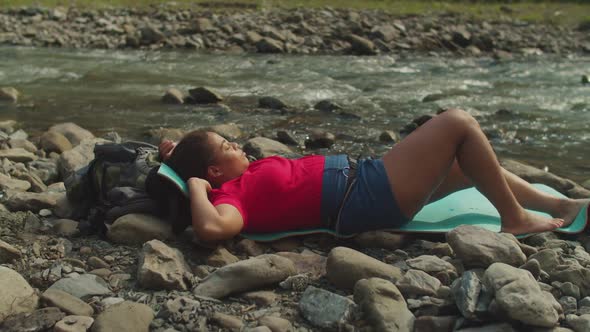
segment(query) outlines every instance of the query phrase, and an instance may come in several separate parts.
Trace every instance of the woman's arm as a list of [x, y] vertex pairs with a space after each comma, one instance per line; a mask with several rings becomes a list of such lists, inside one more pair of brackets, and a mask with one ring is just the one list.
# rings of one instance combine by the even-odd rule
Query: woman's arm
[[208, 181], [198, 178], [190, 178], [188, 182], [190, 197], [191, 212], [193, 229], [199, 238], [205, 241], [214, 241], [225, 240], [233, 237], [239, 233], [243, 226], [243, 219], [237, 208], [229, 204], [221, 204], [214, 207], [208, 199], [207, 194], [212, 189]]

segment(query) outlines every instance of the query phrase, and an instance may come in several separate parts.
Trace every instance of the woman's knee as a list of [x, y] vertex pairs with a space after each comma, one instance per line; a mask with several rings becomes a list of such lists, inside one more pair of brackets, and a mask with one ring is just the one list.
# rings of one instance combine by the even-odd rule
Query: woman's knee
[[455, 129], [462, 128], [467, 128], [465, 129], [474, 128], [480, 129], [479, 124], [475, 118], [467, 112], [463, 110], [459, 109], [450, 109], [437, 116], [444, 117], [448, 121], [452, 123]]

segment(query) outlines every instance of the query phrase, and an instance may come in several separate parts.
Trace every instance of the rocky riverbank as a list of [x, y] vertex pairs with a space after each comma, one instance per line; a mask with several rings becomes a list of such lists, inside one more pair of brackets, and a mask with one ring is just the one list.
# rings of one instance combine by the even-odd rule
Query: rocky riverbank
[[[38, 137], [31, 137], [13, 121], [0, 122], [1, 150], [0, 186], [3, 192], [0, 219], [0, 325], [1, 331], [255, 331], [259, 332], [340, 330], [345, 331], [481, 331], [481, 325], [488, 331], [587, 331], [590, 325], [590, 236], [583, 234], [565, 238], [552, 233], [542, 233], [520, 241], [508, 234], [499, 234], [471, 226], [462, 226], [441, 237], [414, 237], [384, 232], [364, 233], [350, 240], [339, 240], [326, 236], [307, 236], [264, 243], [238, 238], [210, 248], [194, 240], [190, 230], [175, 238], [167, 221], [148, 215], [131, 214], [120, 217], [109, 228], [106, 239], [84, 233], [85, 218], [72, 218], [74, 207], [67, 201], [63, 179], [67, 174], [84, 166], [93, 158], [93, 147], [117, 136], [100, 138], [72, 123], [57, 124]], [[223, 124], [211, 129], [244, 144], [245, 150], [260, 157], [276, 154], [289, 155], [303, 152], [266, 137], [249, 138], [234, 124]], [[512, 160], [503, 160], [504, 166], [530, 181], [546, 183], [573, 197], [589, 197], [590, 191], [570, 181]], [[156, 140], [179, 131], [153, 131]]]
[[558, 26], [532, 24], [507, 18], [499, 21], [473, 21], [454, 15], [431, 17], [401, 17], [381, 11], [332, 9], [298, 9], [248, 10], [216, 12], [176, 8], [83, 10], [75, 8], [59, 8], [51, 9], [28, 7], [0, 10], [0, 44], [25, 46], [114, 49], [184, 49], [237, 54], [247, 52], [305, 54], [344, 54], [371, 55], [383, 53], [406, 53], [410, 52], [463, 55], [467, 56], [494, 55], [498, 57], [509, 57], [513, 54], [536, 55], [545, 53], [560, 54], [590, 54], [590, 37], [587, 24], [572, 29]]

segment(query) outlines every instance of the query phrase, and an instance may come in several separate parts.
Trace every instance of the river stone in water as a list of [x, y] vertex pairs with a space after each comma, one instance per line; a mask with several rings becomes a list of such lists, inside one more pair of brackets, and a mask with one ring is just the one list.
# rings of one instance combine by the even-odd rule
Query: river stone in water
[[462, 260], [463, 264], [467, 267], [481, 267], [486, 268], [491, 264], [495, 262], [500, 262], [515, 266], [519, 266], [525, 263], [526, 257], [520, 248], [517, 243], [501, 235], [479, 227], [468, 225], [462, 225], [447, 233], [447, 240], [458, 258]]
[[175, 88], [169, 88], [165, 93], [161, 100], [162, 100], [163, 103], [170, 104], [182, 104], [184, 103], [184, 99], [183, 95], [181, 91]]
[[289, 276], [297, 274], [294, 264], [289, 259], [275, 255], [268, 254], [245, 260], [228, 265], [221, 268], [212, 273], [203, 280], [200, 285], [195, 288], [194, 293], [198, 295], [216, 298], [221, 298], [233, 293], [258, 289], [263, 287], [277, 284]]
[[277, 98], [269, 96], [263, 96], [265, 97], [260, 97], [258, 101], [258, 106], [261, 108], [277, 110], [282, 110], [288, 108], [288, 107], [284, 102]]
[[19, 250], [15, 248], [11, 245], [1, 240], [0, 241], [0, 264], [10, 263], [14, 260], [20, 258], [22, 254], [21, 254], [20, 250]]
[[51, 289], [55, 289], [63, 291], [79, 298], [83, 298], [95, 295], [106, 295], [111, 293], [107, 283], [101, 278], [92, 274], [87, 274], [77, 275], [73, 272], [69, 277], [60, 279], [48, 288]]
[[7, 317], [14, 314], [32, 312], [37, 308], [39, 299], [34, 290], [20, 274], [13, 270], [6, 267], [0, 266], [0, 321], [3, 321]]
[[354, 300], [360, 307], [363, 313], [364, 318], [369, 321], [376, 331], [413, 331], [414, 319], [414, 315], [408, 310], [406, 302], [397, 287], [390, 282], [380, 278], [371, 278], [359, 280], [354, 287]]
[[355, 307], [354, 302], [347, 298], [330, 292], [325, 290], [309, 286], [302, 295], [299, 304], [300, 311], [303, 317], [315, 326], [328, 329], [332, 328], [336, 328], [340, 325], [347, 322], [351, 315]]
[[557, 309], [559, 305], [550, 293], [542, 291], [537, 283], [528, 271], [516, 268], [503, 263], [494, 263], [484, 272], [483, 281], [489, 289], [493, 290], [496, 302], [500, 309], [513, 319], [529, 325], [544, 327], [552, 327], [557, 324], [559, 317]]
[[373, 277], [378, 277], [395, 282], [402, 278], [402, 273], [399, 268], [382, 262], [378, 260], [352, 249], [344, 247], [336, 247], [330, 251], [326, 265], [326, 278], [339, 288], [346, 289], [352, 289], [357, 281], [361, 279]]
[[31, 187], [31, 184], [27, 181], [20, 180], [18, 179], [14, 179], [10, 177], [7, 175], [0, 173], [0, 189], [3, 190], [26, 191]]
[[190, 89], [189, 92], [191, 98], [190, 102], [200, 104], [218, 103], [224, 99], [217, 93], [213, 91], [209, 88], [203, 87], [197, 87], [199, 88]]
[[71, 144], [74, 147], [80, 144], [83, 140], [88, 139], [94, 139], [95, 137], [91, 132], [79, 126], [74, 123], [68, 122], [70, 123], [65, 123], [57, 124], [51, 127], [50, 127], [48, 131], [53, 131], [61, 134], [67, 138]]
[[431, 276], [424, 271], [411, 269], [407, 271], [401, 279], [396, 282], [396, 285], [403, 295], [407, 298], [423, 295], [430, 296], [435, 296], [441, 286], [441, 282], [436, 278]]
[[191, 270], [180, 251], [169, 247], [160, 241], [156, 240], [152, 240], [143, 245], [142, 252], [139, 259], [138, 270], [138, 282], [142, 287], [154, 289], [181, 290], [187, 290], [190, 288]]
[[146, 214], [127, 214], [117, 219], [109, 228], [107, 232], [107, 237], [112, 241], [119, 244], [129, 244], [127, 245], [140, 244], [154, 239], [163, 240], [170, 239], [173, 235], [170, 224], [155, 216]]
[[154, 313], [151, 308], [144, 304], [127, 301], [125, 301], [109, 307], [96, 317], [94, 324], [92, 325], [91, 332], [111, 332], [115, 331], [136, 332], [144, 332], [149, 330], [150, 323], [154, 318]]
[[292, 153], [291, 149], [287, 146], [277, 141], [268, 138], [262, 137], [256, 137], [247, 141], [243, 148], [246, 153], [253, 156], [257, 159], [265, 158], [270, 156], [279, 155], [291, 154]]
[[1, 88], [0, 89], [0, 102], [4, 102], [17, 103], [19, 95], [19, 91], [12, 87], [3, 87]]
[[69, 314], [74, 315], [87, 316], [91, 316], [95, 313], [93, 307], [76, 297], [70, 294], [60, 290], [56, 289], [47, 289], [42, 295], [41, 299], [45, 303], [59, 308], [63, 311]]
[[88, 330], [92, 325], [94, 321], [93, 317], [71, 315], [65, 317], [60, 321], [55, 324], [53, 332], [84, 332]]

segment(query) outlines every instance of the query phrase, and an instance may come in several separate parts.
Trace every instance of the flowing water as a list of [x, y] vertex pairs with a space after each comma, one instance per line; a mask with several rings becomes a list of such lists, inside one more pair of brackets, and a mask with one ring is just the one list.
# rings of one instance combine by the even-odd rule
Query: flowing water
[[[217, 55], [174, 51], [160, 52], [0, 47], [0, 86], [13, 86], [23, 94], [17, 105], [0, 104], [0, 120], [15, 119], [28, 133], [37, 134], [58, 122], [72, 121], [100, 135], [113, 130], [125, 138], [140, 139], [147, 128], [176, 127], [188, 129], [230, 122], [238, 123], [248, 135], [260, 134], [273, 135], [278, 128], [292, 130], [302, 141], [311, 128], [321, 128], [337, 134], [338, 140], [332, 150], [324, 152], [347, 151], [353, 154], [380, 155], [389, 148], [376, 138], [382, 130], [398, 130], [417, 116], [433, 112], [442, 107], [461, 107], [475, 116], [489, 135], [498, 154], [503, 157], [513, 157], [578, 181], [590, 179], [590, 85], [581, 85], [581, 74], [590, 74], [590, 57], [543, 57], [498, 62], [491, 59], [463, 59], [432, 57], [400, 57], [387, 56], [365, 57], [331, 56]], [[166, 88], [175, 87], [183, 91], [198, 86], [209, 86], [225, 96], [230, 109], [189, 105], [164, 105], [159, 100]], [[262, 111], [256, 107], [257, 96], [274, 96], [291, 106], [291, 112]], [[329, 99], [343, 106], [345, 114], [331, 114], [313, 110], [313, 104], [324, 99]]]

